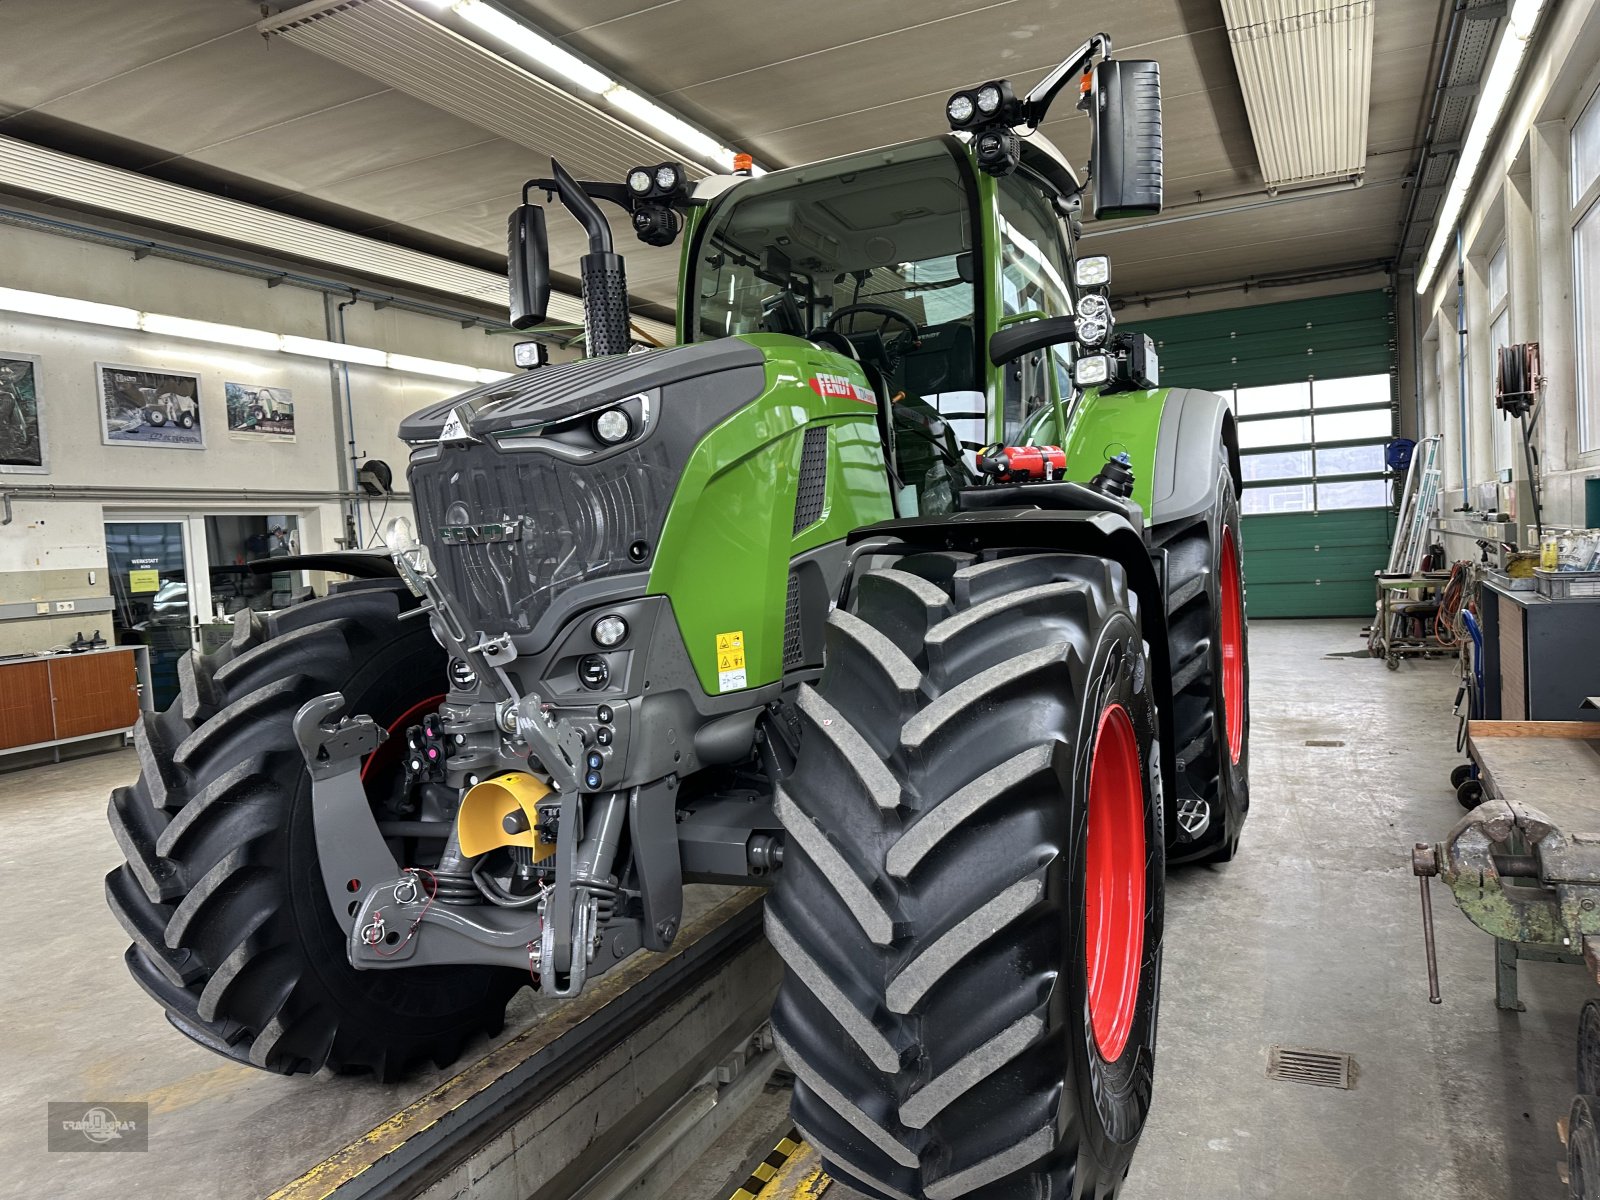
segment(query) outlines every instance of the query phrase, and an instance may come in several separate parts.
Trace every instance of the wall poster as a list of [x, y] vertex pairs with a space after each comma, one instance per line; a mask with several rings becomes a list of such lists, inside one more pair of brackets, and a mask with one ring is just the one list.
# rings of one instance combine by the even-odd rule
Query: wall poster
[[201, 420], [199, 377], [189, 373], [97, 363], [102, 415], [102, 441], [109, 445], [140, 445], [203, 450], [204, 436]]
[[0, 472], [33, 473], [42, 474], [48, 472], [39, 400], [39, 360], [37, 356], [0, 351]]

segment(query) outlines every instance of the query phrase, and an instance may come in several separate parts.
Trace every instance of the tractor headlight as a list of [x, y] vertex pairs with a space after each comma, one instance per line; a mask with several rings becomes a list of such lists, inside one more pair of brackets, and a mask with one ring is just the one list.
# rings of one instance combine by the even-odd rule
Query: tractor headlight
[[643, 196], [650, 191], [652, 184], [652, 174], [648, 169], [641, 167], [636, 167], [627, 174], [627, 187], [634, 195]]
[[947, 104], [947, 116], [952, 126], [958, 128], [964, 127], [972, 120], [975, 110], [975, 103], [973, 98], [969, 93], [959, 92], [951, 96]]
[[1096, 347], [1102, 344], [1109, 335], [1112, 323], [1110, 304], [1104, 296], [1096, 291], [1080, 297], [1075, 323], [1078, 341], [1086, 347]]
[[1105, 383], [1112, 377], [1112, 364], [1110, 356], [1102, 354], [1096, 354], [1077, 359], [1073, 367], [1074, 383], [1081, 388], [1095, 387]]
[[992, 115], [999, 109], [1001, 101], [1000, 89], [994, 84], [987, 84], [978, 90], [976, 97], [976, 108], [986, 116]]
[[391, 554], [397, 554], [405, 551], [416, 545], [414, 529], [409, 519], [404, 516], [396, 516], [387, 523], [383, 532], [383, 541]]
[[628, 437], [632, 430], [632, 423], [627, 413], [620, 409], [608, 409], [598, 415], [595, 419], [593, 428], [596, 435], [601, 441], [609, 445], [620, 443]]
[[654, 178], [657, 188], [664, 193], [669, 193], [676, 190], [680, 184], [682, 176], [677, 164], [662, 164], [656, 169]]
[[627, 637], [629, 630], [627, 622], [620, 616], [614, 614], [601, 617], [592, 628], [592, 637], [596, 644], [608, 648], [618, 645]]

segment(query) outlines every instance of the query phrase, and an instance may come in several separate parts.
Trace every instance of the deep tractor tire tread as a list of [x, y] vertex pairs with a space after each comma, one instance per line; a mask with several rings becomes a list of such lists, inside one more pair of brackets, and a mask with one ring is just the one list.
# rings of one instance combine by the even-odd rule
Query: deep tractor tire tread
[[134, 732], [141, 776], [112, 794], [107, 817], [127, 862], [106, 876], [106, 900], [133, 942], [124, 957], [136, 981], [166, 1008], [169, 1020], [191, 1038], [237, 1061], [284, 1074], [313, 1071], [371, 1072], [388, 1081], [427, 1061], [442, 1066], [457, 1057], [470, 1038], [502, 1028], [505, 1004], [526, 976], [483, 968], [427, 968], [359, 973], [349, 966], [321, 884], [309, 814], [309, 781], [290, 723], [300, 707], [317, 694], [360, 687], [399, 664], [418, 687], [442, 678], [445, 661], [423, 622], [398, 620], [411, 598], [389, 580], [346, 584], [329, 596], [274, 613], [240, 612], [230, 641], [212, 654], [188, 654], [180, 661], [180, 696], [164, 713], [143, 715]]
[[[935, 1200], [1114, 1196], [1149, 1105], [1161, 925], [1162, 819], [1155, 789], [1156, 713], [1146, 679], [1137, 605], [1118, 565], [1103, 559], [1052, 553], [978, 557], [959, 553], [917, 553], [862, 574], [850, 603], [829, 615], [825, 675], [801, 692], [802, 748], [799, 769], [777, 789], [776, 808], [788, 836], [784, 866], [766, 908], [769, 939], [789, 969], [773, 1017], [775, 1040], [795, 1074], [793, 1118], [835, 1175], [877, 1197]], [[1125, 692], [1139, 738], [1149, 850], [1139, 1016], [1126, 1054], [1090, 1084], [1080, 1061], [1086, 1020], [1066, 980], [1083, 967], [1082, 876], [1069, 867], [1082, 845], [1067, 796], [1088, 758], [1083, 722]], [[1110, 1122], [1088, 1107], [1097, 1088], [1112, 1111]]]
[[1185, 796], [1207, 800], [1212, 816], [1210, 828], [1192, 843], [1169, 846], [1169, 861], [1227, 862], [1234, 858], [1249, 805], [1248, 629], [1245, 625], [1244, 744], [1239, 763], [1231, 762], [1222, 699], [1220, 629], [1220, 545], [1223, 526], [1231, 527], [1238, 551], [1240, 501], [1220, 445], [1214, 501], [1207, 513], [1154, 527], [1152, 544], [1164, 556], [1169, 658], [1172, 674], [1174, 732], [1179, 762], [1177, 797], [1169, 798], [1169, 831], [1176, 837], [1179, 830], [1170, 823], [1170, 802]]

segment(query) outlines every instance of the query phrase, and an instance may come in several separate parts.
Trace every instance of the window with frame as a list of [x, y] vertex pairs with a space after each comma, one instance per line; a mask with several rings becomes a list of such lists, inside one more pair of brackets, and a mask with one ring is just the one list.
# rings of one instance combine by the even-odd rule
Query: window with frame
[[1577, 390], [1580, 451], [1600, 450], [1600, 90], [1589, 100], [1572, 127], [1570, 173], [1573, 270], [1574, 329], [1577, 360]]
[[1393, 435], [1392, 376], [1383, 374], [1234, 389], [1233, 401], [1238, 423], [1243, 493], [1240, 510], [1246, 514], [1313, 512], [1388, 506], [1389, 479], [1384, 448]]
[[[1001, 318], [1029, 315], [1066, 316], [1074, 312], [1069, 284], [1071, 255], [1062, 223], [1039, 188], [1020, 173], [1002, 178], [997, 186], [1001, 260]], [[1062, 344], [1022, 357], [1007, 367], [1004, 382], [1001, 437], [1008, 442], [1018, 441], [1030, 419], [1062, 393], [1063, 382], [1071, 377], [1070, 349]]]
[[1495, 404], [1495, 395], [1499, 348], [1510, 345], [1507, 261], [1507, 247], [1503, 242], [1490, 258], [1487, 276], [1488, 308], [1490, 323], [1487, 345], [1488, 369], [1486, 376], [1486, 400], [1487, 418], [1490, 423], [1493, 466], [1496, 472], [1512, 469], [1514, 448], [1512, 424]]

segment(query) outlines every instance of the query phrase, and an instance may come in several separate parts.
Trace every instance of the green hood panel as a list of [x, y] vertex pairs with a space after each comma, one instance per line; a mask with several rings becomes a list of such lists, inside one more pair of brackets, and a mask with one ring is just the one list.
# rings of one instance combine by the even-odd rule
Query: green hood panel
[[[787, 335], [753, 334], [738, 339], [758, 348], [765, 357], [766, 386], [761, 395], [709, 432], [696, 447], [678, 483], [650, 572], [648, 592], [670, 598], [699, 681], [709, 695], [775, 683], [783, 675], [783, 647], [790, 561], [796, 555], [844, 537], [852, 530], [893, 516], [877, 423], [876, 401], [859, 366], [847, 358]], [[795, 532], [802, 452], [808, 427], [826, 430], [826, 489], [820, 518]]]

